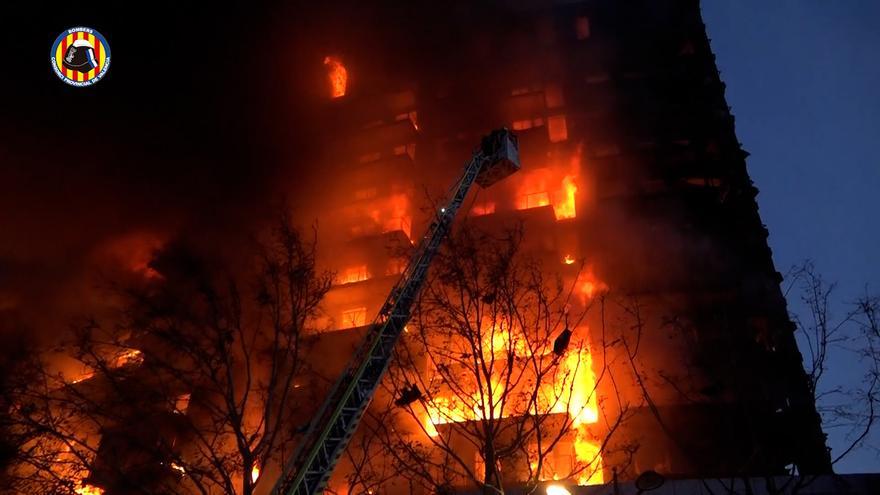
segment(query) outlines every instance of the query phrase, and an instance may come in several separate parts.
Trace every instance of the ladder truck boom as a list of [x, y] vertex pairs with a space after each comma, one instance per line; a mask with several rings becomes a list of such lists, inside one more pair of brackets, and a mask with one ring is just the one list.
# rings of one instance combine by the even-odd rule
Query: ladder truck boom
[[485, 188], [520, 169], [516, 136], [503, 127], [485, 136], [467, 164], [461, 177], [454, 186], [452, 196], [436, 214], [400, 278], [391, 291], [359, 347], [313, 419], [308, 430], [272, 490], [272, 495], [315, 495], [323, 490], [339, 458], [346, 447], [388, 367], [393, 349], [401, 332], [410, 319], [412, 306], [426, 278], [427, 270], [441, 243], [448, 233], [459, 209], [474, 182]]

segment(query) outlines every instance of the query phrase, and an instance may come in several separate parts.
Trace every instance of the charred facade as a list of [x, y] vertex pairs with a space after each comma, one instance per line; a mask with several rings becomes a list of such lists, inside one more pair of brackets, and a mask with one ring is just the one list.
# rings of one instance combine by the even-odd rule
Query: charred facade
[[[360, 48], [340, 42], [326, 49], [348, 69], [346, 88], [328, 90], [327, 110], [334, 139], [326, 170], [340, 185], [328, 187], [328, 203], [317, 205], [339, 283], [327, 297], [327, 325], [342, 329], [369, 324], [405, 259], [391, 255], [423, 229], [425, 198], [448, 183], [480, 135], [502, 123], [517, 132], [521, 145], [523, 172], [495, 188], [476, 193], [470, 204], [470, 222], [481, 226], [522, 220], [528, 241], [552, 267], [589, 296], [599, 287], [630, 302], [608, 309], [607, 320], [637, 319], [641, 349], [636, 360], [640, 371], [625, 393], [641, 400], [610, 445], [637, 445], [629, 463], [610, 454], [604, 460], [605, 481], [619, 464], [621, 477], [651, 469], [676, 476], [718, 476], [780, 473], [793, 463], [803, 472], [830, 472], [829, 455], [779, 285], [781, 277], [774, 266], [745, 161], [748, 154], [740, 147], [697, 1], [632, 2], [586, 1], [553, 5], [455, 6], [453, 16], [437, 13], [438, 32], [459, 34], [440, 49], [402, 27], [398, 34], [417, 40], [393, 59], [393, 69], [370, 64]], [[593, 317], [587, 322], [595, 355], [602, 323]], [[606, 335], [602, 344], [612, 353], [629, 352]], [[582, 260], [586, 260], [588, 277], [572, 275]], [[602, 362], [594, 355], [593, 367], [622, 365]], [[338, 76], [328, 72], [329, 84], [339, 84]]]

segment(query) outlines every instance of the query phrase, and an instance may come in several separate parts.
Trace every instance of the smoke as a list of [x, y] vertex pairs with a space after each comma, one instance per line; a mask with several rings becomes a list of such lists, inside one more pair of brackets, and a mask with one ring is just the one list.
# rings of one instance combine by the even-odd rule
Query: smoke
[[[485, 60], [497, 60], [499, 67], [516, 67], [518, 81], [541, 80], [539, 65], [527, 61], [541, 53], [516, 44], [514, 34], [538, 29], [526, 10], [500, 7], [492, 2], [450, 2], [442, 8], [427, 2], [345, 2], [261, 2], [221, 8], [207, 8], [162, 1], [137, 10], [110, 2], [91, 4], [85, 18], [76, 3], [47, 12], [17, 12], [22, 32], [13, 35], [26, 54], [9, 91], [9, 116], [0, 120], [0, 318], [2, 335], [26, 328], [30, 336], [55, 337], [75, 315], [96, 311], [107, 302], [99, 287], [106, 276], [150, 276], [144, 267], [153, 250], [178, 242], [233, 259], [242, 242], [283, 203], [291, 205], [307, 223], [319, 214], [315, 207], [329, 190], [357, 180], [338, 173], [339, 159], [355, 145], [330, 131], [344, 120], [327, 109], [326, 55], [337, 57], [346, 65], [352, 92], [373, 87], [389, 91], [418, 90], [420, 116], [440, 127], [448, 109], [446, 95], [458, 94], [452, 119], [490, 130], [506, 120], [487, 95], [510, 90], [512, 81], [493, 72]], [[103, 32], [112, 47], [112, 65], [107, 77], [91, 88], [72, 88], [55, 79], [45, 56], [56, 34], [80, 21]], [[424, 180], [431, 184], [447, 184], [479, 136], [454, 136], [460, 144], [460, 154], [449, 144], [420, 143], [419, 154], [432, 156]], [[610, 251], [641, 242], [641, 226], [622, 213], [596, 225], [595, 246]], [[527, 169], [539, 163], [540, 153], [530, 153], [526, 142], [522, 158]], [[623, 253], [614, 270], [600, 271], [601, 278], [631, 267]]]

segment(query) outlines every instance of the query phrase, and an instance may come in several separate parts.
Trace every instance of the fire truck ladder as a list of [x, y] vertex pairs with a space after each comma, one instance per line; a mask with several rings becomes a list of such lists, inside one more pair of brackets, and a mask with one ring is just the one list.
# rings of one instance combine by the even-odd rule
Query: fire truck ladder
[[457, 212], [474, 182], [486, 188], [519, 169], [518, 146], [516, 137], [505, 128], [493, 131], [483, 138], [480, 146], [474, 152], [445, 207], [440, 208], [398, 282], [394, 286], [355, 354], [314, 417], [304, 438], [285, 467], [272, 491], [272, 495], [315, 495], [323, 490], [338, 460], [356, 429], [380, 382], [388, 367], [394, 346], [401, 332], [410, 319], [412, 306], [426, 278], [427, 270], [441, 243], [448, 233]]

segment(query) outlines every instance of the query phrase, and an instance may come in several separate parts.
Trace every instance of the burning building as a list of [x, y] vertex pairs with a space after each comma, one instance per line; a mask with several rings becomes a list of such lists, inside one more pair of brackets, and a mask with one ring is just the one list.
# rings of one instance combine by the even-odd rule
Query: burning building
[[[559, 300], [537, 316], [520, 314], [517, 306], [475, 323], [469, 337], [422, 314], [407, 328], [427, 351], [393, 369], [328, 486], [336, 493], [427, 493], [431, 484], [410, 482], [406, 463], [423, 458], [436, 489], [464, 490], [482, 481], [512, 486], [558, 479], [580, 485], [632, 479], [648, 470], [675, 477], [776, 475], [795, 465], [800, 473], [830, 473], [830, 459], [788, 316], [745, 162], [696, 0], [543, 2], [516, 0], [507, 2], [454, 2], [438, 6], [395, 6], [394, 14], [365, 19], [354, 33], [330, 18], [308, 29], [319, 102], [309, 123], [320, 153], [311, 158], [313, 173], [295, 186], [307, 200], [294, 212], [305, 225], [318, 218], [318, 263], [336, 273], [311, 326], [307, 374], [290, 383], [296, 410], [265, 415], [302, 432], [409, 262], [409, 252], [426, 229], [432, 210], [483, 135], [502, 124], [517, 134], [523, 170], [491, 188], [472, 191], [458, 217], [474, 232], [520, 232], [519, 244], [547, 286], [558, 284]], [[147, 478], [195, 479], [179, 462], [186, 453], [185, 439], [161, 440], [164, 433], [145, 425], [142, 443], [171, 443], [180, 459], [135, 458]], [[176, 399], [156, 410], [173, 438], [182, 419], [208, 421], [204, 398], [184, 387], [167, 391]], [[95, 467], [127, 454], [125, 442], [115, 442], [145, 409], [135, 409], [114, 427], [95, 428]], [[251, 479], [257, 493], [268, 493], [282, 464], [252, 460], [238, 478]], [[509, 449], [501, 455], [468, 435], [473, 424], [519, 431], [513, 441], [503, 434], [491, 438]], [[79, 473], [80, 493], [114, 493], [113, 484], [92, 473]], [[483, 377], [462, 378], [452, 353], [483, 364]], [[131, 268], [158, 285], [169, 277], [138, 257]], [[136, 349], [120, 357], [119, 368], [136, 369], [145, 357]], [[524, 307], [543, 304], [533, 291], [515, 291]], [[482, 291], [475, 306], [496, 307], [498, 295]], [[382, 440], [390, 427], [397, 441], [371, 443], [371, 435]], [[522, 435], [523, 426], [539, 416], [544, 422]], [[437, 472], [447, 465], [457, 466], [450, 475]], [[88, 375], [78, 387], [96, 387]]]
[[[516, 223], [524, 225], [525, 244], [540, 255], [547, 273], [557, 274], [578, 297], [573, 306], [592, 309], [573, 331], [587, 342], [578, 361], [589, 366], [576, 380], [583, 396], [550, 412], [576, 419], [571, 434], [554, 449], [555, 457], [592, 466], [576, 481], [595, 483], [652, 470], [674, 476], [720, 476], [781, 473], [791, 464], [803, 472], [828, 473], [830, 461], [775, 269], [741, 148], [696, 1], [633, 2], [590, 1], [557, 3], [515, 2], [487, 7], [455, 4], [455, 14], [432, 19], [438, 31], [459, 33], [439, 50], [407, 28], [388, 28], [416, 40], [399, 55], [368, 63], [370, 54], [344, 42], [328, 45], [326, 110], [334, 138], [325, 162], [329, 174], [339, 178], [316, 206], [327, 263], [340, 275], [325, 301], [324, 340], [353, 346], [378, 310], [405, 263], [404, 249], [423, 230], [429, 198], [449, 183], [478, 137], [501, 122], [519, 135], [523, 172], [468, 199], [467, 223], [481, 229]], [[448, 424], [485, 419], [473, 406], [450, 407], [442, 396], [423, 401], [425, 435], [436, 435]], [[550, 471], [538, 474], [540, 480], [566, 475]], [[609, 415], [621, 419], [612, 436]], [[464, 453], [480, 466], [482, 456]], [[604, 375], [622, 377], [613, 385]]]

